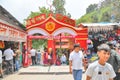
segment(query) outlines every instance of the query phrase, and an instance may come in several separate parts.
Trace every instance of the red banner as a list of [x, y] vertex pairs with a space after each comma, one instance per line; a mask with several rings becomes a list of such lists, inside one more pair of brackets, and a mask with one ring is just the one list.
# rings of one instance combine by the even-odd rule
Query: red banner
[[28, 27], [35, 24], [39, 23], [45, 20], [46, 19], [46, 15], [45, 14], [41, 14], [33, 18], [27, 20], [26, 23], [26, 27]]
[[72, 26], [75, 26], [75, 20], [71, 19], [66, 16], [64, 16], [60, 14], [56, 14], [56, 19], [61, 22], [68, 24]]

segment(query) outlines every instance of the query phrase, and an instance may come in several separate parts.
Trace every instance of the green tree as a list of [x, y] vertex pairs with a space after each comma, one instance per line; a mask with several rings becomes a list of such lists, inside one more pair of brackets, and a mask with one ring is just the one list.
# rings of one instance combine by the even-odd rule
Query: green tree
[[95, 10], [96, 10], [97, 6], [97, 4], [91, 4], [91, 6], [90, 4], [86, 10], [86, 13], [89, 13]]
[[120, 0], [111, 0], [112, 1], [111, 4], [112, 6], [111, 9], [112, 7], [111, 14], [112, 15], [114, 16], [114, 22], [119, 22], [120, 20]]
[[49, 8], [43, 7], [39, 7], [39, 10], [40, 14], [44, 14], [43, 13], [47, 15], [47, 17], [50, 12]]
[[108, 12], [104, 12], [102, 15], [102, 17], [100, 21], [103, 22], [110, 22], [111, 17], [109, 13]]
[[55, 13], [60, 13], [58, 14], [66, 15], [66, 11], [64, 7], [65, 3], [65, 0], [53, 0], [53, 5], [55, 9]]
[[44, 49], [47, 45], [47, 40], [45, 39], [33, 39], [32, 42], [32, 47], [36, 49]]
[[40, 12], [33, 12], [31, 11], [30, 15], [26, 18], [29, 19], [34, 17], [40, 14]]
[[71, 18], [71, 14], [69, 13], [67, 13], [66, 17], [67, 15], [70, 19]]
[[48, 8], [44, 7], [39, 7], [39, 11], [35, 12], [33, 12], [31, 11], [30, 15], [26, 18], [29, 19], [34, 17], [40, 14], [44, 14], [48, 15], [50, 12], [50, 10]]
[[93, 23], [99, 22], [98, 21], [98, 16], [96, 15], [92, 15], [91, 18]]

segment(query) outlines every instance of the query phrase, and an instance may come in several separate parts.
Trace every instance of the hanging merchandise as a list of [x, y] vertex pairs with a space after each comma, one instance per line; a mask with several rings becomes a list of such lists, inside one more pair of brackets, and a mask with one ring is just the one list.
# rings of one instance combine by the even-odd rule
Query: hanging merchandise
[[4, 42], [5, 41], [0, 41], [0, 48], [4, 48], [5, 47]]

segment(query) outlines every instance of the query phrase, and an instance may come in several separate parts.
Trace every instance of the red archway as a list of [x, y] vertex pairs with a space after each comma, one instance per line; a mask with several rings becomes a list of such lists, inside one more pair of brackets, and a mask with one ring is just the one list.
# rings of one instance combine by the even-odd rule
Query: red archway
[[[58, 14], [50, 14], [47, 18], [45, 14], [40, 14], [40, 15], [30, 19], [25, 22], [27, 22], [26, 26], [28, 34], [27, 39], [27, 47], [28, 51], [30, 50], [32, 43], [31, 44], [31, 39], [45, 38], [48, 39], [48, 49], [51, 48], [52, 48], [54, 52], [53, 56], [53, 60], [56, 61], [55, 45], [54, 40], [55, 38], [59, 38], [59, 36], [56, 36], [59, 34], [65, 32], [71, 34], [71, 36], [60, 36], [63, 38], [73, 38], [75, 39], [75, 43], [79, 43], [80, 44], [82, 48], [87, 49], [87, 45], [86, 43], [88, 36], [88, 31], [87, 27], [82, 26], [84, 25], [79, 25], [78, 29], [75, 24], [75, 20], [69, 18], [65, 16]], [[34, 36], [32, 35], [37, 33], [39, 33], [43, 35], [44, 36]]]

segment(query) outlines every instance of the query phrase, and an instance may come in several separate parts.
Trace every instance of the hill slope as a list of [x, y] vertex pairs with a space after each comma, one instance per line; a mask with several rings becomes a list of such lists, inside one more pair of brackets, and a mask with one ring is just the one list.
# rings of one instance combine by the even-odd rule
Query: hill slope
[[120, 0], [105, 0], [99, 4], [91, 4], [86, 10], [86, 14], [82, 16], [82, 17], [77, 20], [76, 21], [77, 24], [82, 23], [89, 23], [104, 22], [120, 22], [120, 13], [119, 15], [120, 11]]

